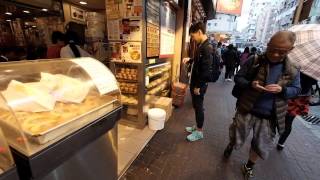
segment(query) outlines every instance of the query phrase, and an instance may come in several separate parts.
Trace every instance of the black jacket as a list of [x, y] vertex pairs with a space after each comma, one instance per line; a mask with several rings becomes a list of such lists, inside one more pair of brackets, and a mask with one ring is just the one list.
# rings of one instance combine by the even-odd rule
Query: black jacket
[[229, 67], [235, 67], [237, 63], [239, 58], [237, 52], [235, 50], [231, 50], [229, 49], [225, 52], [224, 52], [223, 56], [222, 56], [224, 64], [225, 65]]
[[312, 86], [316, 84], [317, 82], [318, 81], [302, 73], [300, 73], [300, 77], [301, 91], [301, 95], [310, 95], [311, 93]]
[[193, 67], [191, 77], [191, 83], [190, 83], [192, 87], [196, 87], [199, 88], [204, 86], [208, 81], [210, 77], [210, 66], [211, 68], [213, 62], [213, 58], [212, 54], [213, 52], [213, 48], [211, 44], [210, 44], [208, 40], [206, 40], [200, 45], [196, 53], [195, 52], [195, 57], [192, 59], [191, 59], [190, 63], [193, 63]]

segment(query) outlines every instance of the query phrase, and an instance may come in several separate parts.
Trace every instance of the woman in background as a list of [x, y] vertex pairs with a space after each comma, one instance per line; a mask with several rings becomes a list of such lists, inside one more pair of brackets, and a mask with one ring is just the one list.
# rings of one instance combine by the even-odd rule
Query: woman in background
[[290, 99], [288, 103], [288, 110], [285, 121], [285, 129], [284, 133], [280, 136], [277, 147], [278, 150], [282, 150], [285, 146], [284, 144], [291, 132], [293, 122], [296, 116], [303, 116], [308, 114], [309, 110], [309, 104], [311, 95], [311, 91], [312, 87], [318, 81], [306, 75], [301, 72], [300, 75], [301, 92], [299, 96], [293, 99]]
[[249, 47], [246, 47], [244, 51], [240, 56], [240, 67], [242, 67], [248, 59], [250, 54], [250, 52]]
[[79, 44], [79, 38], [76, 32], [71, 31], [67, 31], [66, 36], [66, 46], [61, 49], [60, 56], [62, 58], [70, 58], [87, 57], [91, 57], [91, 55], [80, 47]]
[[56, 58], [60, 58], [60, 52], [62, 47], [65, 46], [65, 36], [62, 32], [58, 31], [54, 31], [51, 37], [52, 45], [48, 47], [47, 52], [47, 58], [50, 59]]

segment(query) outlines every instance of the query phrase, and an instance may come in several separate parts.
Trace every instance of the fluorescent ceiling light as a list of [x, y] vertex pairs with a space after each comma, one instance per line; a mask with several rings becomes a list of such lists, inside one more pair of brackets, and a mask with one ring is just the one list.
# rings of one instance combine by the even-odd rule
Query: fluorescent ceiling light
[[80, 1], [79, 3], [83, 5], [86, 5], [88, 3], [84, 1]]
[[7, 12], [4, 14], [8, 15], [12, 15], [12, 13], [11, 12]]
[[31, 11], [25, 10], [22, 12], [29, 14], [30, 12]]

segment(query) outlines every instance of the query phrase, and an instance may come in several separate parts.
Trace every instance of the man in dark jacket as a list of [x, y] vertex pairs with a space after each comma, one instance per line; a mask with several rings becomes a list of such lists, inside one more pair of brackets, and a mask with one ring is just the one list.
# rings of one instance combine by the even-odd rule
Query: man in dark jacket
[[207, 83], [210, 77], [210, 68], [213, 62], [212, 57], [213, 50], [211, 46], [205, 33], [205, 25], [200, 22], [191, 26], [189, 32], [192, 39], [198, 43], [198, 47], [194, 59], [186, 58], [183, 59], [183, 63], [192, 63], [190, 85], [190, 90], [192, 98], [193, 107], [195, 111], [195, 114], [197, 126], [190, 127], [186, 127], [187, 132], [192, 133], [186, 139], [192, 142], [203, 139], [203, 131], [202, 131], [204, 120], [204, 112], [203, 103], [208, 84]]
[[251, 130], [253, 130], [253, 137], [251, 143], [250, 155], [247, 163], [242, 166], [242, 171], [246, 179], [253, 177], [253, 166], [259, 158], [266, 159], [270, 150], [273, 146], [274, 138], [276, 134], [276, 128], [281, 135], [285, 129], [285, 118], [287, 111], [287, 99], [292, 98], [298, 95], [300, 91], [300, 77], [298, 69], [288, 60], [287, 55], [293, 48], [295, 40], [295, 33], [287, 31], [280, 31], [273, 36], [268, 44], [267, 52], [259, 57], [251, 56], [235, 77], [235, 82], [240, 88], [241, 92], [237, 102], [237, 110], [233, 122], [230, 126], [229, 130], [230, 142], [224, 152], [225, 159], [231, 155], [233, 148], [238, 149], [243, 145]]
[[238, 55], [234, 48], [234, 47], [231, 43], [228, 47], [228, 50], [225, 52], [224, 53], [222, 57], [223, 59], [224, 64], [226, 68], [225, 75], [225, 80], [228, 81], [232, 81], [232, 78], [234, 75], [235, 70], [238, 58]]

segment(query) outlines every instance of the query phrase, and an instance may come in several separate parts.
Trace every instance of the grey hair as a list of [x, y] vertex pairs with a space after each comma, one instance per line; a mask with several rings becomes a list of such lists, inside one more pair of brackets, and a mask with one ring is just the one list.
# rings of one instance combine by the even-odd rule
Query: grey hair
[[283, 30], [285, 31], [279, 31], [277, 32], [271, 37], [270, 42], [274, 40], [274, 39], [279, 37], [280, 36], [286, 36], [284, 37], [288, 39], [286, 40], [288, 40], [293, 44], [295, 43], [296, 39], [296, 34], [294, 32], [290, 31]]

